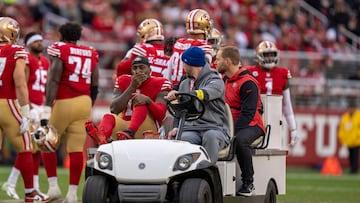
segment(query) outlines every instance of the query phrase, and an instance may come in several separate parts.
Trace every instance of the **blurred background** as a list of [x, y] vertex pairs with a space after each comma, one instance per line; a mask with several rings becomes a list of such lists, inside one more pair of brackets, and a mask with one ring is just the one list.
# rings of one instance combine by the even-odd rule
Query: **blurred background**
[[[346, 110], [349, 99], [355, 99], [359, 106], [360, 100], [360, 0], [321, 0], [317, 1], [307, 0], [201, 0], [194, 1], [188, 0], [2, 0], [0, 4], [0, 16], [9, 16], [14, 18], [20, 23], [22, 36], [31, 31], [41, 32], [45, 38], [46, 46], [58, 39], [56, 31], [58, 26], [70, 20], [75, 21], [83, 25], [83, 36], [80, 43], [91, 45], [100, 52], [100, 65], [101, 69], [100, 92], [93, 113], [93, 120], [100, 120], [103, 114], [109, 111], [108, 105], [112, 96], [113, 82], [112, 77], [116, 65], [124, 56], [127, 50], [132, 47], [136, 40], [136, 33], [137, 25], [146, 18], [157, 18], [163, 23], [166, 37], [186, 37], [185, 20], [186, 16], [191, 9], [200, 8], [207, 10], [214, 21], [214, 27], [220, 30], [224, 36], [223, 44], [237, 46], [241, 52], [243, 66], [254, 64], [255, 46], [262, 40], [269, 40], [275, 42], [280, 52], [280, 65], [289, 68], [292, 74], [291, 87], [292, 100], [299, 132], [302, 138], [301, 142], [289, 150], [288, 165], [314, 166], [319, 167], [327, 157], [337, 156], [343, 166], [347, 168], [347, 149], [339, 144], [337, 136], [337, 129], [341, 114]], [[0, 159], [0, 163], [13, 163], [13, 152], [5, 141]], [[286, 138], [283, 142], [285, 146], [288, 142]], [[22, 38], [18, 44], [24, 44]], [[63, 160], [59, 159], [59, 164], [63, 164]], [[63, 158], [60, 150], [59, 157]]]

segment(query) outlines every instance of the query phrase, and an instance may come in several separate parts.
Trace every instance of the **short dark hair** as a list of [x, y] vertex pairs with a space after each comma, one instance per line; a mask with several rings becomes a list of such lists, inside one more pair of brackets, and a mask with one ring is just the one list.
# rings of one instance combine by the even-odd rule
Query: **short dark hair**
[[67, 41], [78, 41], [81, 37], [82, 28], [81, 27], [79, 24], [71, 22], [69, 22], [60, 26], [59, 31], [62, 37], [62, 40]]
[[221, 56], [224, 58], [229, 58], [234, 66], [235, 65], [236, 65], [240, 63], [240, 54], [238, 48], [233, 46], [227, 46], [222, 48], [221, 47], [222, 52]]
[[147, 58], [143, 56], [136, 56], [138, 57], [134, 58], [131, 65], [133, 66], [139, 64], [143, 64], [147, 66], [151, 66], [150, 65], [148, 58]]

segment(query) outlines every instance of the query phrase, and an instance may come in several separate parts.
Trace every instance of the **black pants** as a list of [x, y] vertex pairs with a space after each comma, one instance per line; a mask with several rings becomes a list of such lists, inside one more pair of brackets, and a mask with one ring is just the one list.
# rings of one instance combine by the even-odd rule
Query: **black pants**
[[353, 173], [354, 174], [358, 172], [359, 160], [359, 147], [350, 147], [348, 148], [349, 152], [349, 156], [350, 168], [350, 173]]
[[252, 183], [253, 181], [253, 177], [254, 173], [252, 159], [252, 154], [250, 145], [259, 137], [264, 135], [264, 133], [259, 126], [253, 126], [247, 128], [241, 129], [236, 132], [236, 138], [235, 142], [236, 148], [236, 154], [238, 162], [239, 163], [242, 174], [242, 182], [248, 184]]

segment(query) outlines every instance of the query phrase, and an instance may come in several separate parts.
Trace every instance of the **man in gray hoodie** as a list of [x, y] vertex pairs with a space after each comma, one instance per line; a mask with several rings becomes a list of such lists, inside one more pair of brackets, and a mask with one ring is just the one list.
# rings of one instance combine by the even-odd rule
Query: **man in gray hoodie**
[[[170, 101], [177, 99], [177, 93], [189, 93], [194, 95], [204, 102], [205, 106], [205, 111], [202, 117], [193, 121], [186, 121], [184, 125], [183, 131], [181, 136], [181, 140], [187, 141], [193, 144], [203, 145], [210, 157], [212, 164], [215, 164], [218, 159], [218, 155], [219, 151], [225, 148], [230, 143], [228, 121], [225, 112], [224, 89], [224, 83], [217, 71], [210, 69], [210, 65], [205, 60], [205, 53], [200, 47], [190, 47], [182, 54], [181, 59], [183, 63], [183, 67], [186, 72], [186, 78], [180, 81], [178, 90], [171, 90], [165, 98]], [[177, 132], [178, 121], [175, 119], [174, 124], [174, 128], [169, 132], [168, 136], [175, 136]]]

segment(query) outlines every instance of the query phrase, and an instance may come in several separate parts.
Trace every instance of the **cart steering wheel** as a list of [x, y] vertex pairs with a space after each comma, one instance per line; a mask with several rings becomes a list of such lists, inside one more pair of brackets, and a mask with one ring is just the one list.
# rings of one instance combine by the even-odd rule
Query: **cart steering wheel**
[[205, 111], [205, 106], [204, 102], [200, 100], [197, 96], [187, 93], [177, 93], [178, 99], [172, 101], [168, 101], [167, 103], [168, 109], [171, 115], [176, 118], [180, 119], [183, 115], [185, 120], [186, 121], [191, 121], [196, 120], [202, 117]]

